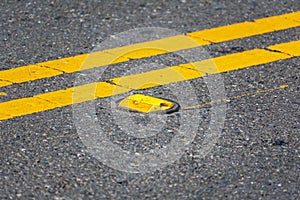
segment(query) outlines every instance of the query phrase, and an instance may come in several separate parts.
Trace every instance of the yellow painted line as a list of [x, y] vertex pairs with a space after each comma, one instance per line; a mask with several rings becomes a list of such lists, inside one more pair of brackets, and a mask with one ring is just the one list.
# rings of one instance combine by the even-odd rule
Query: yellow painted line
[[13, 84], [12, 82], [11, 82], [0, 80], [0, 88], [6, 86]]
[[[205, 76], [207, 74], [216, 74], [249, 67], [276, 61], [286, 59], [293, 57], [293, 56], [282, 53], [269, 51], [262, 49], [256, 49], [242, 52], [214, 58], [207, 60], [185, 64], [178, 66], [169, 67], [151, 71], [140, 74], [136, 74], [127, 76], [109, 79], [114, 83], [121, 86], [137, 90], [144, 89], [157, 86], [185, 80], [188, 80]], [[300, 45], [299, 47], [298, 51], [300, 51]]]
[[[33, 113], [40, 112], [87, 101], [93, 100], [97, 98], [103, 98], [128, 92], [134, 89], [143, 89], [192, 79], [202, 77], [209, 73], [215, 74], [259, 65], [290, 58], [295, 57], [289, 54], [271, 51], [264, 49], [256, 49], [242, 52], [214, 58], [210, 60], [201, 61], [197, 62], [150, 71], [141, 74], [137, 74], [111, 79], [116, 85], [103, 82], [97, 82], [74, 87], [63, 90], [40, 94], [32, 97], [18, 99], [0, 103], [0, 120], [4, 120]], [[272, 48], [277, 49], [293, 49], [293, 53], [298, 56], [300, 51], [300, 45], [299, 41], [292, 42], [273, 45]]]
[[[195, 69], [209, 74], [213, 74], [231, 71], [249, 67], [249, 66], [253, 66], [267, 63], [285, 59], [293, 57], [293, 56], [285, 54], [278, 52], [272, 52], [267, 50], [261, 49], [253, 49], [255, 50], [250, 50], [242, 52], [219, 57], [213, 58], [211, 60], [215, 65], [217, 67], [213, 68], [209, 68], [207, 64], [206, 65], [207, 61], [202, 61], [196, 62], [192, 64], [195, 68]], [[183, 66], [190, 67], [187, 63], [186, 65], [181, 65]]]
[[300, 56], [300, 50], [299, 52], [300, 44], [300, 40], [296, 41], [295, 41], [288, 43], [284, 43], [282, 44], [269, 46], [268, 49], [273, 50], [274, 50], [286, 53], [287, 54], [294, 56]]
[[[176, 51], [186, 49], [197, 47], [199, 44], [192, 39], [183, 35], [178, 35], [157, 40], [149, 41], [121, 47], [105, 50], [99, 52], [95, 52], [90, 54], [85, 54], [68, 58], [65, 58], [58, 60], [51, 61], [39, 64], [39, 65], [44, 66], [67, 73], [71, 73], [92, 68], [110, 65], [128, 61], [130, 59], [136, 59], [143, 58]], [[209, 42], [202, 41], [201, 45], [209, 44]], [[0, 76], [1, 78], [1, 71]]]
[[93, 100], [97, 98], [101, 98], [111, 96], [117, 94], [115, 90], [119, 91], [123, 93], [129, 91], [123, 88], [117, 89], [120, 87], [104, 82], [98, 82], [75, 87], [69, 88], [65, 90], [60, 90], [52, 92], [41, 94], [31, 97], [13, 100], [1, 103], [0, 104], [0, 120], [8, 119], [13, 117], [20, 116], [52, 109], [83, 102]]
[[264, 89], [260, 90], [254, 92], [246, 93], [239, 95], [234, 96], [227, 98], [212, 102], [207, 102], [199, 104], [193, 106], [189, 106], [181, 109], [185, 110], [189, 110], [199, 108], [206, 106], [222, 103], [226, 102], [231, 100], [238, 99], [245, 97], [252, 96], [265, 93], [273, 92], [279, 90], [285, 89], [288, 88], [288, 85], [281, 85], [281, 86], [268, 89]]
[[36, 65], [30, 65], [22, 67], [16, 68], [9, 70], [1, 71], [0, 74], [0, 79], [3, 80], [9, 80], [8, 84], [9, 83], [19, 83], [24, 82], [30, 80], [35, 80], [40, 78], [41, 77], [45, 78], [48, 77], [55, 76], [61, 74], [62, 74], [62, 72], [57, 70], [45, 67], [39, 66], [38, 64]]
[[7, 96], [7, 93], [5, 92], [0, 92], [0, 96]]
[[187, 69], [184, 68], [179, 66], [171, 66], [173, 67], [164, 68], [147, 72], [141, 74], [137, 74], [121, 77], [111, 79], [112, 82], [123, 87], [136, 90], [149, 88], [153, 87], [181, 81], [186, 80], [188, 80], [205, 76], [205, 74], [195, 70]]
[[216, 43], [221, 42], [232, 40], [240, 38], [252, 36], [285, 29], [299, 26], [300, 18], [300, 12], [293, 12], [295, 13], [290, 13], [256, 20], [252, 22], [244, 22], [216, 28], [190, 33], [188, 35], [193, 37], [198, 38]]
[[[102, 51], [89, 54], [85, 54], [67, 58], [40, 63], [33, 65], [25, 66], [2, 71], [0, 71], [0, 80], [4, 81], [0, 86], [5, 86], [10, 85], [14, 83], [20, 83], [40, 79], [49, 77], [56, 76], [63, 73], [71, 73], [83, 70], [129, 61], [127, 60], [132, 59], [136, 59], [158, 55], [185, 49], [193, 48], [199, 46], [192, 38], [182, 35], [170, 37], [162, 39], [150, 41], [112, 49]], [[210, 44], [207, 42], [203, 41], [200, 45]]]
[[64, 73], [71, 73], [83, 70], [125, 62], [131, 59], [137, 59], [144, 58], [181, 50], [207, 45], [213, 42], [215, 43], [247, 37], [300, 26], [300, 11], [291, 13], [259, 19], [252, 22], [243, 22], [226, 26], [202, 30], [184, 35], [179, 35], [141, 43], [115, 48], [89, 54], [78, 55], [73, 57], [64, 58], [16, 68], [0, 71], [0, 87], [7, 86], [16, 83], [20, 83], [45, 78], [55, 76]]

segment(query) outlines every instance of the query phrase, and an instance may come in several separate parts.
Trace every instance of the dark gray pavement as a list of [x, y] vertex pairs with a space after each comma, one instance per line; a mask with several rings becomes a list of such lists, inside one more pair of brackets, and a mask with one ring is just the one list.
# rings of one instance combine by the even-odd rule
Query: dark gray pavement
[[[198, 156], [202, 146], [202, 138], [208, 127], [210, 106], [196, 109], [201, 118], [195, 139], [183, 156], [172, 164], [162, 169], [144, 174], [131, 174], [115, 170], [105, 165], [90, 154], [77, 133], [71, 106], [3, 121], [0, 121], [0, 199], [189, 199], [300, 199], [300, 151], [299, 96], [300, 58], [295, 58], [222, 74], [227, 97], [288, 84], [289, 88], [233, 100], [227, 103], [225, 122], [221, 135], [212, 150], [204, 157]], [[137, 1], [0, 1], [0, 66], [2, 70], [58, 58], [90, 52], [101, 42], [111, 35], [139, 27], [160, 27], [172, 29], [183, 33], [281, 14], [300, 10], [300, 1], [243, 1], [169, 1], [159, 2]], [[300, 28], [295, 28], [208, 46], [204, 48], [213, 57], [254, 48], [259, 48], [278, 43], [299, 40]], [[9, 95], [0, 97], [1, 101], [30, 96], [43, 92], [66, 88], [72, 86], [77, 75], [64, 74], [56, 77], [0, 88]], [[172, 137], [170, 133], [147, 142], [124, 137], [119, 129], [114, 129], [115, 125], [112, 116], [101, 108], [103, 100], [96, 100], [97, 115], [101, 125], [110, 134], [111, 140], [124, 148], [141, 152], [157, 145], [166, 145]], [[117, 65], [107, 70], [106, 75], [113, 77], [127, 73], [128, 68], [147, 63], [159, 63], [163, 61], [165, 65], [180, 63], [180, 59], [172, 55], [164, 55], [157, 58], [150, 58]], [[186, 93], [195, 92], [199, 102], [205, 102], [210, 99], [202, 79], [190, 80], [193, 91], [186, 89]], [[168, 88], [158, 87], [143, 91], [145, 93], [172, 97]], [[191, 124], [196, 122], [191, 118]]]

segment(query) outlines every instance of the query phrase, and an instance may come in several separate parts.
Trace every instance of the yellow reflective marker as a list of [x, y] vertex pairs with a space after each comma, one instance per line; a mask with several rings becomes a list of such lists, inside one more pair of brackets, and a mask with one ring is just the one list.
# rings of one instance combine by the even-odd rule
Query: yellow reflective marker
[[175, 108], [179, 108], [175, 110], [173, 108], [175, 107], [176, 103], [168, 100], [163, 99], [150, 96], [148, 96], [140, 94], [134, 94], [120, 101], [119, 106], [119, 107], [134, 111], [145, 113], [155, 112], [173, 110], [171, 111], [176, 111], [180, 108], [178, 106]]

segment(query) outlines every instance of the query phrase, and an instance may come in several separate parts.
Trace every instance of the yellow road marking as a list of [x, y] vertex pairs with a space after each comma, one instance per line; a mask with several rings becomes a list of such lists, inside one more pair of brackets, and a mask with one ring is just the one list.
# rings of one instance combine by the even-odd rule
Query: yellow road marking
[[187, 107], [181, 109], [186, 110], [194, 109], [210, 105], [222, 103], [227, 102], [229, 100], [239, 99], [245, 97], [257, 95], [259, 94], [271, 92], [279, 90], [288, 88], [288, 85], [281, 85], [281, 86], [268, 89], [265, 89], [259, 90], [255, 92], [246, 93], [239, 95], [238, 95], [223, 99], [213, 102], [207, 102]]
[[5, 92], [0, 92], [0, 96], [7, 96], [7, 93]]
[[253, 49], [255, 50], [250, 50], [242, 52], [214, 58], [212, 58], [212, 62], [216, 64], [216, 69], [207, 68], [207, 65], [203, 65], [202, 63], [206, 64], [206, 61], [201, 61], [197, 62], [193, 65], [197, 67], [196, 69], [210, 74], [220, 73], [239, 69], [245, 68], [249, 66], [253, 66], [275, 61], [285, 59], [292, 57], [293, 56], [277, 52], [272, 52], [262, 49]]
[[[0, 103], [0, 120], [4, 120], [33, 113], [40, 112], [87, 101], [93, 100], [97, 98], [103, 98], [127, 92], [133, 89], [143, 89], [196, 78], [202, 77], [209, 73], [215, 74], [249, 67], [285, 59], [292, 58], [292, 55], [284, 53], [270, 51], [263, 49], [255, 49], [247, 51], [219, 57], [209, 60], [186, 64], [179, 66], [175, 66], [151, 71], [140, 74], [136, 74], [112, 79], [110, 80], [117, 84], [115, 85], [104, 82], [99, 82], [87, 84], [66, 89], [37, 95], [32, 97], [18, 99]], [[298, 56], [300, 51], [300, 42], [298, 41], [291, 42], [274, 45], [273, 44], [272, 49], [293, 49], [292, 54]]]
[[111, 96], [116, 94], [116, 87], [120, 92], [124, 93], [130, 91], [123, 88], [119, 89], [119, 86], [112, 85], [108, 83], [104, 82], [100, 82], [96, 83], [92, 83], [66, 89], [67, 90], [60, 90], [41, 94], [31, 97], [13, 100], [6, 102], [0, 103], [0, 120], [12, 118], [17, 116], [21, 116], [37, 112], [40, 112], [78, 103], [93, 100], [97, 98], [101, 98]]
[[273, 16], [268, 18], [259, 19], [252, 22], [244, 22], [216, 28], [190, 33], [187, 35], [194, 37], [217, 43], [231, 40], [239, 38], [246, 37], [267, 33], [272, 31], [276, 31], [285, 29], [299, 26], [300, 18], [300, 12], [295, 12], [277, 16]]
[[0, 80], [0, 88], [6, 86], [13, 84], [12, 82], [11, 82]]
[[173, 67], [164, 68], [147, 72], [140, 74], [135, 74], [111, 79], [112, 82], [123, 87], [136, 90], [149, 88], [153, 87], [181, 81], [186, 80], [188, 80], [201, 77], [205, 75], [206, 74], [195, 70], [187, 69], [184, 68], [179, 66], [171, 66]]
[[[208, 74], [215, 74], [240, 69], [284, 59], [290, 58], [293, 56], [282, 53], [276, 52], [272, 52], [267, 50], [261, 49], [255, 49], [251, 50], [242, 52], [214, 58], [197, 62], [185, 64], [178, 66], [169, 67], [138, 74], [115, 78], [111, 79], [112, 82], [118, 85], [128, 88], [137, 90], [140, 89], [144, 89], [161, 85], [202, 77]], [[298, 51], [300, 51], [300, 44], [298, 47]]]
[[1, 71], [0, 74], [0, 79], [5, 80], [9, 80], [9, 83], [18, 83], [25, 82], [25, 81], [38, 79], [40, 77], [48, 77], [55, 76], [61, 74], [62, 74], [62, 72], [57, 70], [40, 66], [38, 64], [36, 65], [30, 65], [22, 67], [11, 69], [13, 70], [9, 70]]
[[[155, 40], [117, 48], [102, 51], [89, 54], [85, 54], [67, 58], [40, 63], [33, 65], [25, 66], [2, 71], [0, 71], [0, 81], [1, 86], [5, 86], [10, 85], [14, 83], [18, 83], [50, 77], [58, 75], [64, 73], [71, 73], [83, 70], [129, 61], [127, 60], [132, 59], [136, 59], [153, 56], [166, 53], [177, 51], [183, 49], [187, 49], [199, 46], [199, 44], [189, 37], [183, 35], [179, 35], [158, 40]], [[208, 44], [208, 42], [204, 42], [200, 45]]]
[[0, 87], [7, 86], [16, 83], [20, 83], [45, 78], [55, 76], [64, 73], [71, 73], [87, 69], [110, 65], [128, 61], [130, 59], [138, 59], [191, 48], [210, 44], [212, 42], [216, 43], [271, 32], [300, 26], [300, 11], [291, 13], [259, 19], [252, 22], [245, 22], [204, 30], [202, 30], [184, 35], [179, 35], [151, 41], [106, 50], [89, 54], [78, 55], [73, 57], [59, 59], [27, 66], [23, 66], [16, 68], [0, 71]]
[[296, 41], [295, 41], [288, 43], [284, 43], [282, 44], [269, 46], [268, 49], [274, 50], [286, 53], [287, 54], [294, 56], [300, 56], [300, 50], [299, 52], [300, 44], [300, 40]]

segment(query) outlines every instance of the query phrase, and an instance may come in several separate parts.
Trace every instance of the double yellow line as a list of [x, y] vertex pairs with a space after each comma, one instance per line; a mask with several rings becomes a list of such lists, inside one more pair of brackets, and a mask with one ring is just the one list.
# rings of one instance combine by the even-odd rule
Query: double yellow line
[[[127, 92], [131, 90], [143, 89], [171, 83], [181, 81], [202, 77], [208, 74], [220, 73], [263, 64], [293, 57], [300, 56], [300, 41], [293, 41], [293, 42], [278, 44], [262, 49], [256, 49], [214, 58], [206, 60], [169, 67], [138, 74], [115, 78], [110, 79], [113, 84], [106, 82], [97, 82], [33, 96], [0, 103], [0, 120], [4, 120], [33, 113], [39, 112], [73, 104], [110, 96]], [[67, 58], [56, 60], [0, 71], [0, 87], [59, 75], [63, 73], [71, 73], [84, 70], [128, 61], [130, 59], [138, 59], [191, 48], [242, 38], [300, 26], [300, 12], [295, 12], [282, 15], [256, 20], [252, 22], [244, 22], [226, 26], [180, 35], [165, 38], [102, 51], [89, 54], [85, 54]], [[213, 62], [214, 67], [211, 66]]]

